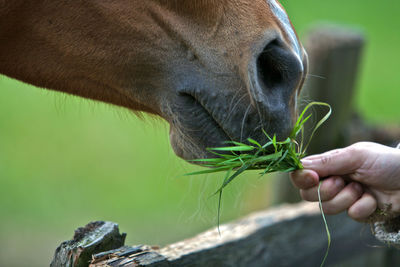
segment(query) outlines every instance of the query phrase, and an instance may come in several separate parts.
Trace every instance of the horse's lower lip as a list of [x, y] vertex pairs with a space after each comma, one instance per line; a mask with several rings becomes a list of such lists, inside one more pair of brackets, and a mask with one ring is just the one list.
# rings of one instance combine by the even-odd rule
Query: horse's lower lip
[[171, 129], [173, 129], [174, 148], [176, 153], [181, 157], [187, 160], [202, 157], [212, 157], [213, 155], [206, 148], [223, 146], [225, 141], [232, 140], [225, 130], [220, 124], [200, 102], [190, 94], [179, 94], [179, 101], [174, 108], [175, 119], [173, 121]]

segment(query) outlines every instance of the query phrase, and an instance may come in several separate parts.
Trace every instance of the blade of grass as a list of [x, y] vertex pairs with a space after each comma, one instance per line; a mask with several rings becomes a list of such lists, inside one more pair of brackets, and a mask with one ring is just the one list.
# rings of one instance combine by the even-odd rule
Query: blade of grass
[[249, 164], [245, 164], [237, 170], [236, 170], [234, 174], [229, 177], [229, 178], [224, 180], [224, 182], [221, 187], [217, 190], [215, 194], [222, 190], [234, 179], [248, 168], [251, 166]]
[[222, 167], [210, 169], [205, 170], [201, 171], [194, 172], [185, 174], [185, 176], [197, 175], [213, 173], [223, 171], [229, 170], [231, 168], [227, 166], [223, 166], [225, 167]]
[[312, 102], [310, 107], [314, 105], [322, 106], [326, 106], [329, 109], [327, 113], [316, 125], [313, 130], [305, 147], [304, 148], [304, 152], [307, 150], [310, 143], [315, 133], [326, 120], [331, 116], [332, 110], [331, 106], [329, 104], [321, 102]]
[[234, 151], [238, 152], [245, 151], [251, 151], [255, 149], [255, 147], [251, 146], [233, 146], [229, 147], [221, 147], [211, 148], [211, 150], [216, 151]]
[[222, 158], [209, 158], [205, 159], [197, 159], [189, 160], [189, 162], [214, 162], [216, 163], [226, 161]]
[[329, 253], [331, 242], [331, 237], [329, 229], [325, 216], [322, 205], [322, 203], [320, 191], [322, 183], [322, 180], [319, 184], [318, 189], [318, 194], [319, 206], [323, 220], [327, 236], [328, 240], [328, 243], [326, 251], [322, 262], [320, 266], [320, 267], [324, 266], [325, 263]]
[[248, 138], [248, 141], [253, 144], [259, 147], [260, 149], [262, 147], [260, 143], [255, 140], [251, 138]]
[[[220, 190], [218, 199], [217, 222], [217, 227], [219, 235], [221, 236], [220, 227], [220, 214], [222, 199], [222, 191], [224, 190]], [[232, 170], [233, 169], [231, 169], [226, 172], [226, 174], [223, 183], [225, 183], [225, 182], [228, 178], [229, 177]]]

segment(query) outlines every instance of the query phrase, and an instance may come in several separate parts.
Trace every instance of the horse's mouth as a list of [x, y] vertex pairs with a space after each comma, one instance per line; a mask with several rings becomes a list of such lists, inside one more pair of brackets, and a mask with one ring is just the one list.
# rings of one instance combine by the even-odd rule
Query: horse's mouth
[[227, 132], [221, 124], [221, 121], [214, 117], [208, 109], [198, 100], [190, 94], [184, 93], [179, 96], [180, 102], [174, 109], [175, 118], [171, 124], [170, 133], [171, 144], [176, 154], [180, 157], [186, 160], [211, 157], [215, 156], [207, 149], [209, 148], [218, 147], [226, 145], [226, 141], [232, 141], [233, 139]]
[[261, 111], [251, 104], [250, 96], [245, 93], [237, 94], [221, 90], [217, 95], [209, 91], [203, 90], [197, 93], [184, 91], [178, 94], [170, 111], [171, 116], [169, 121], [171, 126], [170, 134], [171, 144], [176, 154], [185, 160], [215, 157], [207, 148], [227, 146], [226, 141], [233, 141], [246, 142], [249, 137], [261, 143], [265, 143], [267, 139], [265, 132], [272, 136], [276, 135], [278, 139], [284, 139], [290, 134], [293, 124], [293, 120], [290, 105], [283, 101], [278, 103], [276, 109], [267, 111]]

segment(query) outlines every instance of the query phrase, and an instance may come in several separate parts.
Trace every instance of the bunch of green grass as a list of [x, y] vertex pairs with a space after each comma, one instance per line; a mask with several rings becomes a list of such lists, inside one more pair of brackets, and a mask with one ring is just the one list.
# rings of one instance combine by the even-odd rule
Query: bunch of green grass
[[[210, 169], [200, 171], [186, 174], [187, 175], [196, 175], [220, 172], [227, 172], [222, 184], [215, 194], [222, 194], [223, 189], [243, 172], [247, 170], [264, 170], [259, 174], [263, 175], [275, 172], [291, 172], [296, 170], [303, 169], [301, 160], [305, 155], [310, 142], [316, 131], [331, 115], [331, 109], [329, 104], [318, 102], [312, 102], [306, 106], [300, 115], [289, 137], [282, 141], [277, 141], [275, 134], [272, 138], [264, 131], [267, 142], [262, 145], [254, 139], [248, 138], [248, 144], [232, 141], [225, 142], [230, 145], [226, 147], [207, 148], [209, 151], [217, 156], [216, 158], [198, 159], [192, 160], [192, 162], [200, 163], [205, 167], [210, 167]], [[312, 115], [306, 116], [307, 111], [314, 106], [323, 106], [328, 107], [329, 111], [315, 126], [307, 142], [304, 142], [304, 125], [309, 120]], [[297, 140], [300, 134], [300, 141]]]
[[[192, 160], [194, 162], [199, 163], [203, 166], [211, 168], [209, 169], [187, 174], [188, 175], [196, 175], [220, 172], [226, 172], [222, 185], [215, 193], [219, 195], [218, 208], [218, 232], [219, 230], [221, 202], [223, 189], [242, 173], [248, 170], [263, 170], [260, 174], [262, 176], [266, 174], [277, 172], [291, 172], [296, 170], [303, 169], [301, 159], [306, 155], [306, 151], [316, 131], [331, 115], [331, 108], [329, 104], [320, 102], [312, 102], [306, 106], [298, 118], [291, 133], [288, 138], [282, 141], [278, 141], [275, 135], [271, 137], [264, 131], [266, 138], [266, 143], [262, 145], [254, 139], [248, 138], [248, 144], [232, 141], [227, 141], [228, 146], [224, 147], [208, 148], [209, 151], [218, 157], [213, 158]], [[304, 127], [306, 122], [310, 119], [312, 115], [306, 115], [309, 109], [314, 106], [324, 106], [329, 109], [326, 114], [314, 127], [307, 142], [304, 141]], [[320, 206], [328, 237], [328, 252], [330, 245], [330, 233], [325, 219], [320, 199]], [[324, 264], [327, 254], [326, 252], [322, 265]], [[320, 187], [317, 194], [320, 198]]]

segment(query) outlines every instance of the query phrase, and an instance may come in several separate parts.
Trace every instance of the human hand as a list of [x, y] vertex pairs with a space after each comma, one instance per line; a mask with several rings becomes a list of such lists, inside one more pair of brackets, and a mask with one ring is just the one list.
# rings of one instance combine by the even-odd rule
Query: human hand
[[341, 212], [347, 210], [350, 217], [358, 221], [365, 220], [374, 213], [377, 207], [394, 215], [400, 214], [400, 149], [392, 148], [378, 144], [369, 142], [361, 142], [352, 145], [345, 148], [333, 150], [325, 153], [304, 158], [302, 162], [304, 169], [293, 172], [290, 176], [294, 185], [300, 189], [300, 193], [303, 199], [309, 201], [318, 201], [318, 197], [317, 192], [320, 179], [324, 178], [321, 187], [321, 196], [324, 213], [329, 214], [336, 214]]

